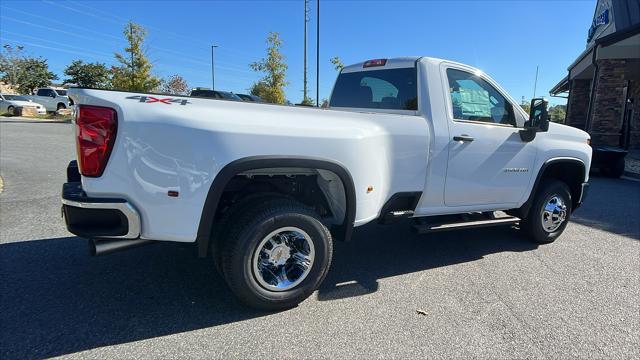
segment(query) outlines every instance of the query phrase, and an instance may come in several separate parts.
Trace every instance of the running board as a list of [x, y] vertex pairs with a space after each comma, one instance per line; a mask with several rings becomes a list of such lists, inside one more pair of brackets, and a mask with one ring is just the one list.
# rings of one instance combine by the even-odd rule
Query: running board
[[488, 219], [468, 221], [450, 222], [441, 222], [421, 223], [413, 225], [413, 229], [420, 234], [454, 230], [475, 228], [497, 226], [517, 224], [521, 220], [517, 217], [507, 216], [494, 219]]

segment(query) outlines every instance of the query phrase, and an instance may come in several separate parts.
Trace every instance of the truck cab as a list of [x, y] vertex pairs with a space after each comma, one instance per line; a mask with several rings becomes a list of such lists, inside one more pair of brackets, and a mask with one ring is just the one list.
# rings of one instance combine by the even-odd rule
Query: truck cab
[[518, 208], [526, 202], [536, 181], [536, 176], [545, 164], [563, 158], [578, 167], [583, 181], [587, 182], [591, 150], [588, 144], [589, 135], [582, 131], [546, 121], [540, 126], [531, 126], [530, 117], [500, 85], [479, 69], [455, 62], [431, 58], [412, 57], [395, 59], [376, 59], [345, 67], [338, 76], [330, 102], [330, 108], [362, 112], [384, 112], [424, 117], [428, 152], [424, 188], [413, 215], [423, 216], [442, 215], [459, 212], [488, 211]]

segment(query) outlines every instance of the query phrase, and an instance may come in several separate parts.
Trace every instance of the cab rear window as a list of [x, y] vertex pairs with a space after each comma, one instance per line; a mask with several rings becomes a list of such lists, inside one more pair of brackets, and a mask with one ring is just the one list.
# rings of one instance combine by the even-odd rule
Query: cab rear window
[[417, 73], [415, 68], [384, 69], [369, 71], [342, 73], [338, 76], [330, 102], [331, 107], [382, 109], [399, 110], [417, 110]]

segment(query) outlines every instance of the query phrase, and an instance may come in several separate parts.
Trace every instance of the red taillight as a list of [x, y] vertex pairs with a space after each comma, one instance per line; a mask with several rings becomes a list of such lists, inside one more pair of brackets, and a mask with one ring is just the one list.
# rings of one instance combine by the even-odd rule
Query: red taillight
[[98, 177], [102, 175], [114, 144], [117, 128], [117, 116], [115, 110], [107, 107], [80, 105], [77, 110], [76, 121], [76, 136], [79, 168], [82, 175], [89, 177]]
[[374, 60], [369, 60], [365, 62], [364, 61], [363, 68], [381, 66], [385, 66], [386, 64], [387, 59], [372, 59]]

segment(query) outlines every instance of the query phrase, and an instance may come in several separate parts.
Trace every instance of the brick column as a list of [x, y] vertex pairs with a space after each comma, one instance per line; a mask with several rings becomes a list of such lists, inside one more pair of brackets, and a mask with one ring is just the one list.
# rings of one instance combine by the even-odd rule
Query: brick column
[[571, 83], [570, 93], [568, 101], [567, 114], [565, 124], [571, 126], [582, 129], [584, 129], [587, 115], [591, 82], [590, 80], [581, 80], [573, 79]]
[[625, 70], [626, 60], [610, 59], [598, 60], [598, 72], [596, 82], [595, 93], [590, 130], [592, 137], [592, 143], [595, 145], [600, 145], [619, 146], [620, 132], [622, 124], [623, 92], [623, 88], [625, 85]]

